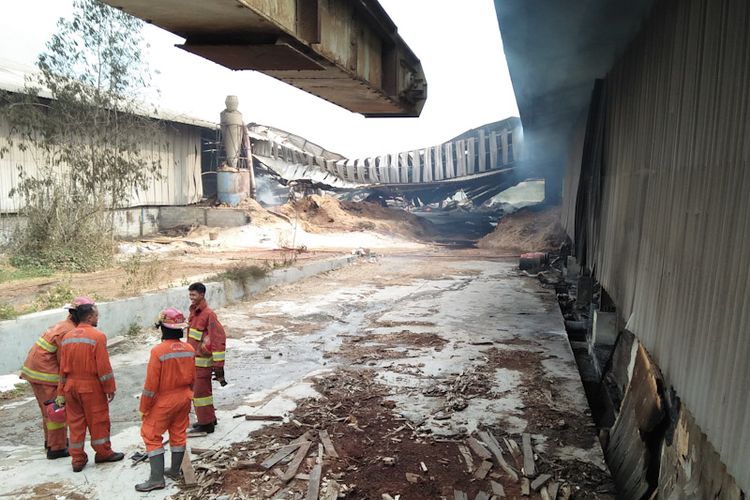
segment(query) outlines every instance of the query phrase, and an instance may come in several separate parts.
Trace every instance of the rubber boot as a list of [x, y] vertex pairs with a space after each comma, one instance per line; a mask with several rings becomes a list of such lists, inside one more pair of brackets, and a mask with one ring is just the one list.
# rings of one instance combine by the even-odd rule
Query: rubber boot
[[160, 454], [149, 457], [150, 469], [150, 477], [146, 482], [135, 485], [135, 490], [141, 492], [148, 492], [154, 490], [165, 488], [164, 471], [164, 465], [165, 461], [164, 457], [164, 453], [160, 453]]
[[62, 450], [48, 450], [46, 455], [47, 459], [51, 460], [68, 457], [70, 456], [66, 448]]
[[184, 457], [185, 451], [175, 452], [173, 451], [171, 454], [171, 465], [169, 469], [165, 472], [165, 476], [175, 481], [179, 480], [181, 476], [181, 465]]

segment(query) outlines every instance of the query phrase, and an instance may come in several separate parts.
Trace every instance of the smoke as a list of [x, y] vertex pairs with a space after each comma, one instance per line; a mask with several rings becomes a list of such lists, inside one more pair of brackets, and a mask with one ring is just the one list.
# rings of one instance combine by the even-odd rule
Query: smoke
[[274, 179], [261, 175], [256, 175], [255, 179], [256, 185], [256, 200], [265, 206], [277, 206], [283, 204], [287, 201], [287, 196], [288, 190]]

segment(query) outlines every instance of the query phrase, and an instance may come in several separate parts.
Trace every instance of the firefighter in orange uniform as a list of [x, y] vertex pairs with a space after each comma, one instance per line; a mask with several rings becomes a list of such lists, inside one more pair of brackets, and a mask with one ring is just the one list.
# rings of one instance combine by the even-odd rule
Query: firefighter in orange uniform
[[212, 374], [221, 385], [227, 385], [224, 376], [224, 369], [226, 336], [224, 330], [215, 313], [207, 304], [205, 298], [206, 287], [201, 283], [193, 283], [188, 287], [191, 304], [190, 309], [189, 321], [188, 342], [195, 350], [196, 382], [195, 380], [193, 402], [195, 408], [197, 423], [193, 425], [193, 430], [212, 433], [217, 422], [213, 404], [212, 387]]
[[45, 443], [48, 459], [55, 459], [69, 456], [67, 449], [67, 434], [65, 424], [51, 421], [48, 417], [45, 406], [57, 396], [57, 387], [59, 382], [60, 352], [60, 346], [64, 335], [75, 328], [77, 324], [76, 309], [79, 305], [95, 303], [89, 297], [76, 297], [71, 304], [64, 307], [69, 311], [68, 317], [46, 330], [31, 348], [22, 369], [20, 377], [30, 382], [42, 414]]
[[183, 314], [178, 309], [168, 308], [161, 313], [158, 324], [162, 333], [162, 342], [151, 350], [144, 387], [140, 402], [140, 410], [142, 417], [141, 435], [145, 443], [150, 465], [150, 476], [147, 481], [135, 486], [136, 491], [145, 492], [165, 488], [165, 452], [162, 441], [163, 434], [168, 431], [171, 454], [171, 466], [166, 475], [175, 480], [179, 479], [181, 465], [186, 448], [187, 431], [196, 370], [195, 365], [195, 350], [189, 345], [181, 340], [188, 325]]
[[109, 402], [114, 399], [116, 388], [115, 381], [106, 347], [106, 337], [104, 333], [96, 329], [98, 322], [98, 310], [94, 304], [85, 304], [77, 307], [76, 312], [79, 322], [78, 327], [66, 334], [61, 344], [60, 367], [60, 380], [58, 388], [58, 400], [65, 404], [70, 435], [69, 452], [72, 458], [72, 467], [74, 472], [80, 472], [85, 466], [88, 460], [84, 447], [87, 427], [91, 437], [91, 445], [95, 451], [95, 463], [113, 462], [123, 460], [124, 454], [112, 450], [110, 440]]

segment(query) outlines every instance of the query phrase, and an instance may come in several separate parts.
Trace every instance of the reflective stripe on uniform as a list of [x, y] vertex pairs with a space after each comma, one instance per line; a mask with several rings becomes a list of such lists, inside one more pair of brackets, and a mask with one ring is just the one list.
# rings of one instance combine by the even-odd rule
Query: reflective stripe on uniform
[[212, 359], [217, 362], [220, 361], [225, 361], [225, 351], [221, 351], [217, 352], [213, 352], [212, 355]]
[[58, 383], [60, 379], [59, 375], [51, 373], [39, 372], [31, 369], [24, 365], [22, 369], [22, 373], [28, 377], [39, 381], [48, 382]]
[[52, 431], [62, 429], [66, 428], [65, 427], [65, 423], [63, 422], [59, 423], [57, 422], [47, 421], [46, 423], [46, 427], [48, 431]]
[[195, 366], [207, 368], [212, 367], [212, 362], [213, 364], [212, 358], [200, 357], [196, 357], [195, 360]]
[[173, 452], [184, 452], [186, 451], [186, 447], [184, 446], [171, 446], [170, 444], [170, 450]]
[[208, 406], [212, 406], [213, 404], [213, 397], [211, 396], [206, 396], [208, 397], [194, 398], [193, 399], [194, 405], [197, 407]]
[[43, 349], [44, 350], [51, 353], [55, 353], [56, 352], [58, 348], [54, 345], [50, 343], [42, 337], [41, 337], [36, 341], [36, 345]]
[[163, 355], [158, 358], [162, 362], [169, 359], [188, 358], [192, 358], [195, 354], [189, 351], [182, 352], [174, 352]]
[[148, 457], [152, 457], [158, 455], [164, 454], [165, 452], [164, 448], [158, 448], [160, 449], [153, 450], [148, 452]]
[[147, 397], [151, 397], [151, 398], [155, 397], [155, 393], [154, 391], [146, 390], [144, 388], [142, 395]]
[[92, 446], [97, 445], [104, 444], [110, 441], [110, 437], [108, 436], [104, 438], [94, 439], [91, 440], [91, 444]]
[[189, 332], [189, 338], [200, 342], [203, 336], [203, 332], [199, 330], [190, 327]]
[[84, 446], [84, 442], [71, 442], [68, 447], [72, 449], [82, 449]]
[[104, 382], [106, 381], [114, 378], [113, 372], [99, 377], [100, 382]]
[[92, 345], [96, 346], [96, 342], [94, 339], [84, 338], [67, 338], [63, 340], [62, 345], [65, 345], [77, 343], [83, 343]]

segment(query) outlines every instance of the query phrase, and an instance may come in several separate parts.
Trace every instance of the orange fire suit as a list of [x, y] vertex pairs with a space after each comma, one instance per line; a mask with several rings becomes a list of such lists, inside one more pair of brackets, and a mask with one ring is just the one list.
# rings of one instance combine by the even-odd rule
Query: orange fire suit
[[107, 350], [105, 334], [90, 325], [82, 323], [77, 328], [66, 334], [61, 344], [60, 375], [59, 392], [65, 397], [67, 421], [70, 434], [69, 452], [72, 458], [73, 465], [82, 465], [88, 461], [84, 446], [87, 427], [91, 437], [90, 443], [96, 453], [97, 461], [106, 459], [111, 456], [109, 405], [106, 394], [115, 392], [116, 385]]
[[64, 335], [75, 328], [74, 323], [68, 318], [59, 322], [44, 332], [32, 347], [24, 363], [20, 377], [30, 382], [42, 414], [43, 425], [46, 447], [52, 451], [64, 450], [67, 446], [67, 434], [65, 424], [54, 422], [48, 420], [44, 402], [56, 398], [59, 379], [59, 368], [60, 346]]
[[193, 401], [198, 424], [210, 424], [215, 422], [216, 418], [213, 403], [211, 376], [214, 368], [224, 368], [226, 337], [225, 332], [214, 311], [209, 308], [204, 298], [198, 305], [190, 305], [188, 342], [195, 350], [196, 382], [195, 380]]
[[192, 388], [195, 381], [194, 349], [188, 344], [177, 339], [167, 339], [152, 349], [148, 365], [144, 388], [140, 401], [140, 411], [143, 416], [141, 433], [149, 457], [164, 453], [162, 438], [164, 432], [168, 431], [171, 452], [185, 451], [191, 401], [193, 394]]

